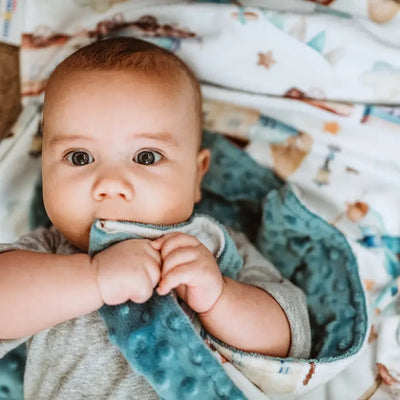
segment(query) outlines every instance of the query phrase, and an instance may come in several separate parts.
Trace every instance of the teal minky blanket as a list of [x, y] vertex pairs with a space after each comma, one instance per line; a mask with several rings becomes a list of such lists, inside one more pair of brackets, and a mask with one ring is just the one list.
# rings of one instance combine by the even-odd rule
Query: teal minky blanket
[[[291, 187], [276, 177], [272, 171], [257, 164], [241, 150], [219, 135], [205, 132], [203, 145], [212, 151], [211, 167], [203, 182], [203, 199], [196, 208], [196, 212], [209, 215], [223, 224], [245, 233], [264, 255], [274, 263], [284, 276], [290, 279], [305, 292], [308, 304], [312, 334], [312, 349], [310, 360], [276, 359], [262, 358], [271, 365], [272, 382], [277, 383], [292, 372], [301, 383], [295, 385], [298, 394], [330, 379], [346, 367], [357, 354], [366, 340], [368, 325], [366, 305], [356, 259], [345, 237], [336, 229], [304, 207]], [[0, 393], [4, 393], [3, 399], [23, 398], [6, 394], [15, 393], [20, 384], [22, 363], [19, 363], [18, 374], [14, 372], [0, 382]], [[41, 198], [41, 186], [39, 181], [32, 208], [32, 228], [49, 223], [45, 214]], [[2, 359], [1, 371], [10, 370]]]

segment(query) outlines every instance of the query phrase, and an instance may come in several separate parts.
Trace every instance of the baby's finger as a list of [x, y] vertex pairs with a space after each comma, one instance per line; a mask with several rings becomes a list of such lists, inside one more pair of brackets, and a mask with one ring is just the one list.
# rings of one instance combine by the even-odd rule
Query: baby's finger
[[184, 285], [188, 285], [191, 283], [195, 282], [198, 274], [198, 271], [195, 266], [195, 262], [187, 264], [177, 266], [173, 269], [166, 275], [162, 277], [156, 290], [159, 295], [166, 295], [172, 290], [183, 284]]
[[161, 272], [159, 264], [157, 262], [153, 262], [153, 260], [149, 260], [146, 264], [146, 271], [152, 285], [152, 288], [156, 287], [158, 284], [161, 276]]
[[166, 236], [163, 236], [151, 241], [150, 244], [152, 247], [154, 249], [158, 251], [161, 249], [162, 245], [164, 240], [162, 239]]
[[168, 233], [152, 241], [151, 240], [151, 244], [156, 250], [160, 250], [165, 242], [167, 240], [175, 236], [180, 235], [180, 232], [171, 232], [173, 233]]
[[145, 250], [148, 255], [153, 258], [156, 263], [157, 263], [160, 267], [162, 262], [161, 255], [160, 251], [156, 249], [152, 246], [152, 242], [149, 242], [150, 245], [147, 248], [146, 246], [146, 250]]
[[195, 247], [192, 246], [188, 247], [179, 247], [171, 250], [167, 257], [164, 259], [161, 271], [161, 277], [163, 277], [167, 274], [174, 268], [180, 265], [187, 264], [194, 261], [198, 258], [198, 252]]
[[[143, 303], [145, 302], [152, 296], [153, 292], [154, 286], [152, 286], [151, 280], [149, 280], [147, 275], [147, 279], [141, 279], [140, 282], [140, 286], [138, 283], [135, 288], [135, 289], [130, 297], [131, 301], [135, 302], [136, 303]], [[146, 274], [146, 271], [143, 271], [144, 274]]]
[[161, 250], [161, 255], [163, 260], [165, 260], [171, 252], [173, 250], [183, 247], [197, 247], [202, 244], [193, 236], [187, 234], [179, 233], [174, 233], [165, 238]]

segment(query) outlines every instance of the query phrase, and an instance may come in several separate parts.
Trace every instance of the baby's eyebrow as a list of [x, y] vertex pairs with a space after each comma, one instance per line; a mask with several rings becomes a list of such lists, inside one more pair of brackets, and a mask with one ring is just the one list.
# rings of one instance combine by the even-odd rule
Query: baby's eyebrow
[[[159, 133], [136, 133], [131, 135], [130, 138], [131, 140], [140, 139], [148, 139], [157, 141], [162, 142], [168, 145], [173, 146], [178, 146], [178, 143], [174, 136], [167, 132], [161, 132]], [[86, 136], [78, 134], [65, 134], [61, 135], [58, 135], [50, 139], [49, 144], [52, 145], [57, 145], [64, 142], [79, 141], [86, 141], [91, 139]]]
[[161, 132], [157, 133], [137, 133], [132, 135], [131, 138], [134, 139], [141, 139], [141, 138], [145, 139], [149, 139], [162, 142], [168, 145], [173, 146], [178, 146], [178, 143], [174, 136], [167, 132]]
[[64, 142], [79, 141], [88, 140], [88, 137], [84, 136], [85, 135], [73, 134], [64, 134], [62, 135], [57, 135], [50, 139], [49, 144], [50, 145], [57, 145]]

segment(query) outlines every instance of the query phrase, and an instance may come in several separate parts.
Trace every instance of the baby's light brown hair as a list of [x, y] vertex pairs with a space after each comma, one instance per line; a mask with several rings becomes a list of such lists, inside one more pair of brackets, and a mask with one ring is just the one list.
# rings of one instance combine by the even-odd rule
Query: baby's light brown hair
[[201, 143], [202, 127], [202, 99], [199, 83], [191, 69], [179, 58], [172, 53], [156, 45], [146, 41], [131, 37], [120, 37], [107, 39], [95, 42], [76, 51], [59, 64], [50, 77], [47, 86], [47, 90], [59, 79], [71, 72], [97, 70], [105, 71], [109, 70], [116, 71], [120, 70], [138, 72], [151, 75], [154, 75], [173, 82], [179, 82], [183, 76], [187, 78], [192, 88], [196, 119], [197, 119], [197, 127]]

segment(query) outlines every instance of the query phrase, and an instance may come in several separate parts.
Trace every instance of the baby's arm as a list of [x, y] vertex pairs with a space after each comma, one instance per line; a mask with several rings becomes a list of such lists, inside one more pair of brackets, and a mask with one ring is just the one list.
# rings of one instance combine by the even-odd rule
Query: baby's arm
[[114, 245], [98, 254], [91, 259], [87, 254], [61, 255], [15, 250], [0, 254], [0, 339], [13, 339], [33, 334], [67, 320], [95, 311], [104, 304], [120, 304], [130, 299], [137, 302], [144, 302], [151, 296], [159, 278], [160, 254], [150, 246], [150, 240], [128, 240]]
[[[308, 358], [310, 354], [311, 344], [311, 332], [306, 297], [301, 289], [280, 274], [279, 270], [258, 251], [249, 241], [244, 234], [229, 229], [229, 232], [237, 247], [239, 255], [243, 258], [243, 267], [238, 275], [237, 280], [243, 284], [249, 285], [264, 292], [273, 298], [283, 311], [287, 320], [291, 335], [290, 348], [287, 357]], [[272, 328], [270, 324], [268, 329]]]
[[17, 250], [0, 254], [0, 339], [12, 339], [30, 335], [72, 318], [89, 313], [100, 307], [102, 303], [97, 287], [95, 265], [91, 264], [89, 256], [85, 254], [65, 255], [59, 255]]
[[209, 312], [199, 314], [200, 321], [206, 330], [212, 335], [222, 341], [240, 350], [279, 357], [286, 357], [290, 349], [291, 335], [289, 323], [283, 310], [273, 297], [257, 287], [241, 283], [224, 276], [225, 284], [221, 296]]

